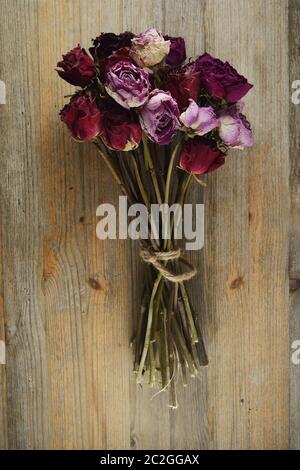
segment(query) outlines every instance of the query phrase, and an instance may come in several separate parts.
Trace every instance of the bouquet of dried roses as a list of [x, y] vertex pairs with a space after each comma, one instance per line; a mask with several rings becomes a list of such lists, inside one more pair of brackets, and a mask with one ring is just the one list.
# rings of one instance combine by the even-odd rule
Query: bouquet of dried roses
[[[229, 149], [252, 146], [252, 130], [243, 112], [242, 98], [253, 86], [227, 62], [223, 62], [206, 53], [193, 60], [187, 60], [184, 38], [165, 36], [153, 28], [137, 35], [127, 31], [121, 34], [103, 33], [95, 39], [88, 53], [79, 45], [64, 56], [62, 61], [57, 64], [60, 77], [79, 88], [60, 112], [61, 119], [77, 141], [92, 141], [111, 172], [122, 193], [126, 195], [130, 204], [142, 203], [149, 209], [152, 204], [167, 206], [176, 203], [182, 208], [192, 180], [203, 182], [198, 176], [215, 170], [223, 165]], [[173, 216], [167, 230], [156, 227], [156, 236], [149, 239], [140, 236], [141, 257], [145, 264], [144, 288], [134, 341], [134, 369], [139, 384], [146, 376], [151, 385], [158, 383], [161, 391], [170, 388], [170, 406], [177, 407], [175, 386], [179, 370], [186, 385], [188, 375], [196, 377], [201, 366], [207, 365], [207, 359], [198, 323], [187, 293], [186, 283], [197, 271], [186, 259], [175, 235], [178, 221]], [[145, 223], [148, 229], [153, 223], [150, 214]]]

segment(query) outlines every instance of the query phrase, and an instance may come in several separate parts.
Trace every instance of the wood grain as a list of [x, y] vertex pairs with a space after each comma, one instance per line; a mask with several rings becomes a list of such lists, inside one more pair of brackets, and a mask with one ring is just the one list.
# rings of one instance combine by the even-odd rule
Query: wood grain
[[[289, 263], [290, 293], [290, 344], [292, 345], [294, 341], [300, 339], [300, 320], [299, 316], [300, 308], [300, 230], [300, 161], [299, 156], [300, 142], [299, 138], [300, 120], [300, 107], [290, 100], [290, 183], [291, 205], [291, 219], [290, 240]], [[299, 80], [299, 70], [300, 44], [298, 39], [300, 30], [300, 4], [299, 0], [294, 0], [289, 2], [289, 57], [290, 95], [294, 90], [291, 85], [295, 80]], [[290, 449], [300, 449], [300, 367], [291, 363], [290, 378]]]
[[[289, 236], [290, 193], [289, 182], [289, 122], [291, 145], [299, 127], [298, 108], [290, 106], [289, 75], [297, 74], [297, 48], [292, 49], [299, 32], [299, 1], [266, 0], [0, 0], [1, 29], [0, 79], [6, 83], [8, 103], [0, 108], [1, 257], [0, 296], [3, 300], [3, 313], [0, 305], [0, 333], [7, 343], [7, 366], [0, 366], [0, 447], [14, 449], [128, 449], [283, 449], [299, 447], [299, 374], [294, 365], [291, 370], [291, 396], [289, 392], [289, 339], [299, 332], [297, 293], [292, 293], [291, 323], [289, 331], [289, 275], [298, 276], [300, 271], [298, 247], [299, 183], [295, 171], [291, 179], [293, 225]], [[192, 302], [199, 315], [210, 360], [200, 379], [179, 392], [180, 408], [175, 412], [167, 408], [168, 397], [164, 393], [151, 400], [154, 390], [136, 387], [132, 371], [130, 341], [140, 297], [139, 279], [141, 268], [136, 245], [124, 240], [99, 241], [96, 237], [96, 207], [103, 202], [117, 202], [118, 194], [107, 171], [91, 146], [74, 143], [59, 121], [58, 112], [73, 88], [57, 78], [54, 68], [61, 55], [79, 42], [85, 47], [102, 31], [142, 30], [152, 25], [171, 35], [184, 35], [190, 56], [206, 51], [229, 61], [255, 85], [246, 99], [246, 112], [255, 129], [255, 146], [250, 151], [233, 151], [224, 167], [208, 178], [208, 188], [203, 192], [195, 185], [191, 195], [192, 202], [206, 202], [206, 243], [202, 252], [189, 255], [201, 273], [191, 282]], [[291, 151], [292, 170], [296, 169], [298, 148]], [[288, 5], [293, 26], [288, 30]], [[288, 62], [289, 46], [294, 62]], [[290, 240], [290, 267], [287, 261]]]

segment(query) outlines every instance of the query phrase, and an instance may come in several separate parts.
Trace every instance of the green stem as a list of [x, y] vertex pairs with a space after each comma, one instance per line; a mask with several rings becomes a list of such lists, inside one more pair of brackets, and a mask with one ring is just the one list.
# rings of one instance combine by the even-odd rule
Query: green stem
[[156, 172], [151, 155], [147, 140], [147, 136], [143, 135], [144, 156], [145, 156], [146, 163], [150, 172], [157, 200], [158, 203], [161, 204], [162, 200], [159, 188]]
[[143, 200], [148, 210], [149, 210], [150, 206], [148, 197], [142, 181], [138, 167], [135, 156], [132, 152], [132, 161], [134, 169], [134, 171], [137, 183]]
[[184, 338], [180, 330], [176, 317], [174, 316], [172, 319], [174, 330], [175, 335], [178, 341], [178, 345], [179, 345], [181, 349], [186, 362], [190, 370], [191, 375], [194, 376], [197, 374], [197, 368], [196, 368], [192, 357], [186, 345], [185, 339]]
[[190, 333], [192, 342], [193, 344], [198, 342], [199, 340], [198, 335], [193, 316], [188, 296], [183, 282], [181, 283], [180, 284], [180, 288], [183, 301], [185, 308], [190, 329]]
[[153, 314], [153, 305], [156, 293], [163, 275], [161, 275], [160, 272], [157, 276], [153, 286], [153, 289], [151, 295], [149, 307], [147, 325], [146, 329], [144, 345], [140, 362], [139, 367], [137, 379], [137, 383], [141, 383], [145, 362], [149, 347], [151, 336], [151, 330]]

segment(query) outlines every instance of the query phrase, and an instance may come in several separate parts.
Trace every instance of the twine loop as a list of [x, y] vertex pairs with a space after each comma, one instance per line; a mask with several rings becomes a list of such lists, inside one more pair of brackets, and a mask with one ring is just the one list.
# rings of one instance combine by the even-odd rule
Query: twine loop
[[[161, 273], [163, 277], [171, 282], [178, 283], [188, 280], [195, 276], [197, 272], [196, 268], [183, 257], [180, 249], [165, 251], [156, 251], [147, 248], [143, 248], [140, 252], [140, 256], [144, 262], [151, 264]], [[166, 266], [167, 262], [173, 260], [177, 260], [184, 265], [189, 269], [184, 272], [178, 274], [173, 272]]]

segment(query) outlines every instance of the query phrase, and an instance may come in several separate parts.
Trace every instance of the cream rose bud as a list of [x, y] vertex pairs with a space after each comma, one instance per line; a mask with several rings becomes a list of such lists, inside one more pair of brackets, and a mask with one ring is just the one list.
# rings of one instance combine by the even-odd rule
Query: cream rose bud
[[151, 67], [160, 63], [169, 53], [171, 41], [169, 40], [165, 40], [162, 35], [154, 28], [150, 28], [132, 39], [131, 45], [132, 43], [131, 51], [130, 55], [139, 66], [147, 67]]

